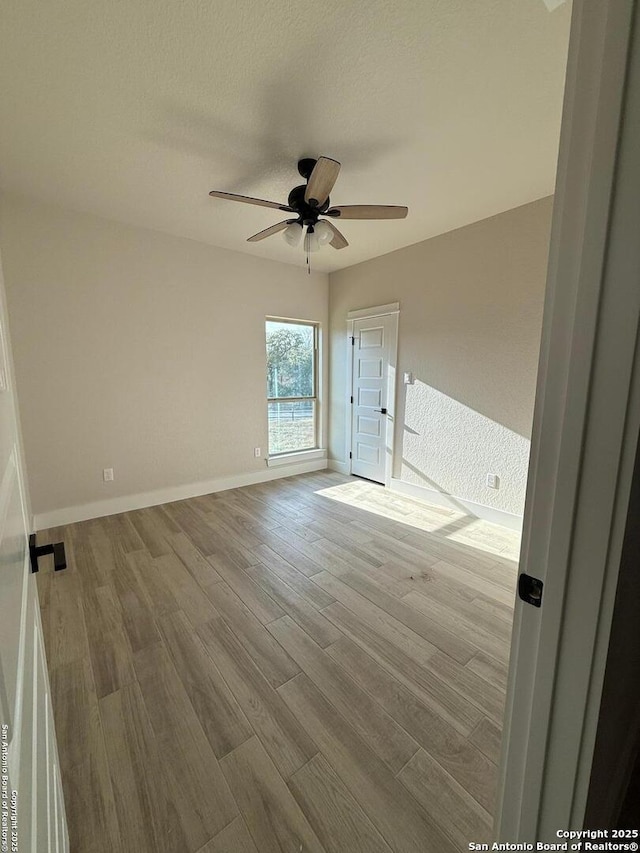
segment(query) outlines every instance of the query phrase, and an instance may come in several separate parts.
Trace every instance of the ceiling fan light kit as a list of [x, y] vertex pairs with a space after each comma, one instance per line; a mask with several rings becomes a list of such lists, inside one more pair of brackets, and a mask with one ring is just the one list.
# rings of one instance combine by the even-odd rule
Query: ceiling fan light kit
[[283, 238], [291, 247], [297, 247], [300, 243], [304, 229], [301, 223], [295, 221], [288, 225], [283, 232]]
[[[276, 233], [283, 232], [283, 238], [291, 247], [297, 247], [304, 233], [303, 247], [307, 257], [327, 244], [336, 249], [348, 247], [348, 241], [333, 223], [332, 219], [351, 219], [368, 220], [405, 218], [408, 213], [408, 207], [385, 205], [352, 205], [331, 207], [329, 195], [333, 188], [340, 172], [341, 163], [325, 156], [317, 158], [303, 158], [298, 163], [298, 171], [307, 183], [293, 188], [289, 194], [286, 206], [278, 203], [220, 191], [210, 191], [209, 196], [272, 208], [295, 214], [296, 218], [287, 219], [248, 238], [248, 242], [257, 242]], [[319, 219], [322, 215], [331, 219]]]

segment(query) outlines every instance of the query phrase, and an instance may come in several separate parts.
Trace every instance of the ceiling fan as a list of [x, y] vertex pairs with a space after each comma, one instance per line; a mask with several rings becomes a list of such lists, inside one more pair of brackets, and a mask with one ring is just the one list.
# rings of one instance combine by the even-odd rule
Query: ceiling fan
[[347, 240], [331, 220], [344, 219], [374, 220], [379, 219], [401, 219], [407, 216], [409, 208], [402, 206], [380, 205], [352, 205], [331, 207], [329, 196], [339, 175], [341, 165], [338, 161], [322, 156], [317, 159], [305, 158], [298, 161], [298, 171], [307, 183], [293, 188], [288, 197], [287, 204], [283, 204], [215, 190], [208, 194], [214, 197], [277, 209], [295, 214], [292, 218], [286, 219], [248, 238], [248, 242], [257, 242], [282, 231], [287, 244], [297, 246], [304, 233], [304, 248], [307, 253], [315, 251], [327, 244], [338, 250], [348, 246]]

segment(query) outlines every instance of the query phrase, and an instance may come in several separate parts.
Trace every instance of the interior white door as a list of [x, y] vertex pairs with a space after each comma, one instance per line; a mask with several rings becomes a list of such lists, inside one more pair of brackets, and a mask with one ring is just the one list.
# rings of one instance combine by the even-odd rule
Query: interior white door
[[385, 315], [354, 320], [352, 341], [353, 349], [351, 448], [351, 473], [381, 483], [386, 483], [387, 457], [391, 450], [388, 443], [390, 396], [389, 373], [397, 323], [397, 315]]
[[30, 570], [28, 538], [15, 403], [6, 338], [1, 332], [7, 327], [3, 285], [0, 278], [0, 727], [0, 850], [39, 853], [61, 853], [69, 849], [68, 837], [60, 777], [35, 579]]
[[546, 297], [520, 569], [544, 581], [541, 608], [516, 601], [495, 829], [498, 840], [507, 842], [558, 842], [558, 831], [583, 829], [621, 553], [640, 426], [640, 246], [637, 236], [640, 231], [640, 23], [636, 0], [584, 0], [574, 3], [550, 251]]

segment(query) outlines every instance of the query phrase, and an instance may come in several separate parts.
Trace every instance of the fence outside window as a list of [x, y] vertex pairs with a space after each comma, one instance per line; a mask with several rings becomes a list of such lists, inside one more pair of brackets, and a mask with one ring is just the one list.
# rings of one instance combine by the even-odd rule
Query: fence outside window
[[267, 375], [267, 407], [270, 456], [317, 448], [317, 366], [318, 324], [280, 319], [266, 319]]

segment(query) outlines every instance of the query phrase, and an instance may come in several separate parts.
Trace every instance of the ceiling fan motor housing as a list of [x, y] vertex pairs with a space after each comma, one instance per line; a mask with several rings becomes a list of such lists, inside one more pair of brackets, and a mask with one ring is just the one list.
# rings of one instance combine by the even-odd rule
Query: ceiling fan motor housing
[[288, 200], [288, 204], [298, 215], [300, 222], [305, 225], [314, 225], [318, 220], [319, 216], [325, 212], [330, 206], [330, 200], [328, 197], [320, 206], [313, 206], [308, 204], [305, 200], [306, 185], [301, 185], [296, 187], [289, 193]]
[[299, 160], [297, 166], [299, 174], [306, 180], [308, 181], [315, 166], [317, 162], [317, 160], [313, 158], [304, 158]]

